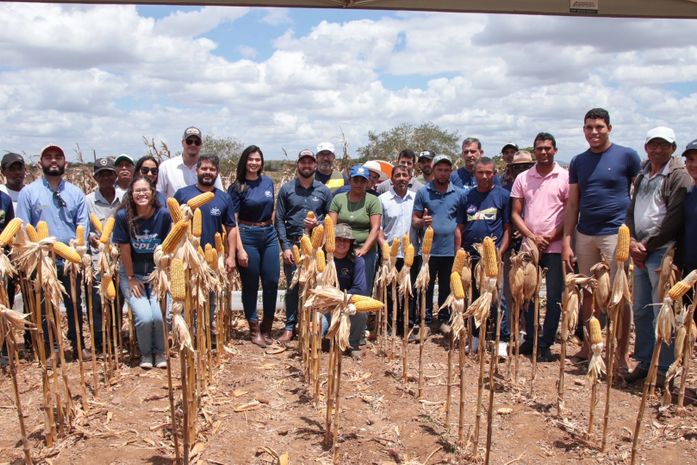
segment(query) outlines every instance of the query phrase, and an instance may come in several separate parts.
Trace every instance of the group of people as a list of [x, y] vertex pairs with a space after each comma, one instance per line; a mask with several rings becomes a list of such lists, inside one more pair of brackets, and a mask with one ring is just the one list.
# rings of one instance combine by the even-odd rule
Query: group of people
[[[135, 161], [127, 155], [97, 160], [93, 169], [98, 188], [86, 195], [63, 178], [67, 164], [62, 148], [51, 144], [42, 150], [39, 163], [44, 176], [24, 187], [25, 162], [19, 154], [6, 153], [1, 166], [6, 182], [0, 189], [1, 227], [16, 215], [29, 224], [47, 221], [51, 235], [66, 243], [74, 239], [77, 226], [83, 224], [95, 253], [98, 237], [89, 215], [104, 221], [112, 215], [117, 219], [112, 241], [121, 249], [120, 290], [134, 317], [142, 368], [166, 367], [161, 305], [146, 279], [154, 268], [153, 253], [171, 228], [172, 220], [165, 202], [170, 196], [183, 203], [203, 192], [215, 192], [214, 200], [202, 207], [202, 246], [215, 243], [215, 234], [227, 231], [227, 272], [240, 271], [242, 302], [251, 342], [263, 348], [273, 343], [272, 327], [275, 313], [281, 264], [287, 281], [284, 330], [277, 340], [284, 344], [294, 339], [298, 315], [298, 287], [289, 287], [296, 267], [292, 249], [329, 215], [337, 225], [335, 256], [340, 287], [352, 293], [371, 295], [381, 246], [408, 235], [416, 250], [411, 276], [414, 281], [423, 259], [420, 247], [425, 228], [435, 231], [428, 262], [430, 278], [426, 295], [425, 338], [433, 332], [450, 333], [449, 311], [441, 307], [450, 293], [450, 275], [456, 253], [461, 247], [471, 254], [473, 267], [480, 259], [475, 245], [492, 236], [505, 262], [512, 252], [533, 242], [539, 251], [539, 266], [546, 268], [547, 306], [538, 341], [540, 361], [550, 361], [559, 323], [565, 272], [574, 270], [589, 276], [591, 267], [605, 258], [615, 273], [614, 253], [619, 225], [627, 224], [631, 232], [631, 256], [635, 267], [633, 309], [628, 308], [618, 335], [619, 354], [629, 383], [646, 377], [652, 352], [658, 288], [657, 268], [669, 249], [685, 274], [697, 267], [697, 245], [685, 239], [697, 232], [697, 139], [679, 153], [673, 129], [657, 126], [646, 133], [644, 162], [634, 150], [611, 142], [610, 115], [599, 107], [585, 113], [583, 129], [589, 148], [572, 159], [568, 171], [555, 161], [557, 146], [554, 135], [543, 131], [534, 136], [532, 154], [509, 142], [500, 151], [507, 168], [499, 175], [494, 159], [485, 156], [480, 140], [471, 136], [462, 141], [462, 167], [446, 155], [407, 149], [400, 151], [388, 177], [380, 163], [372, 160], [342, 172], [335, 164], [335, 147], [327, 141], [298, 153], [295, 178], [278, 187], [264, 172], [264, 154], [258, 146], [249, 146], [241, 153], [234, 182], [223, 191], [218, 156], [201, 154], [203, 139], [200, 129], [188, 127], [182, 137], [182, 155], [162, 161], [148, 155]], [[510, 293], [501, 296], [502, 323], [500, 345], [494, 349], [499, 357], [507, 357], [510, 334], [509, 309]], [[359, 356], [366, 337], [367, 315], [353, 316], [350, 338], [351, 354]], [[535, 323], [531, 306], [523, 311], [525, 335], [520, 347], [521, 354], [532, 354]], [[408, 314], [412, 340], [419, 339], [419, 296], [412, 298]], [[72, 307], [82, 305], [67, 295], [68, 336], [74, 349], [82, 331], [75, 331]], [[635, 328], [634, 369], [629, 373], [630, 310]], [[583, 295], [583, 323], [594, 312], [591, 295]], [[674, 351], [662, 350], [659, 371], [665, 374]], [[488, 329], [482, 328], [469, 349], [475, 350]], [[257, 313], [257, 293], [262, 282], [262, 315]], [[95, 345], [101, 350], [102, 336], [95, 321]], [[589, 359], [587, 341], [575, 357]], [[399, 270], [405, 263], [401, 246], [395, 263]], [[59, 260], [58, 277], [66, 284], [67, 277]], [[508, 289], [508, 273], [501, 273], [504, 290]], [[438, 299], [434, 310], [434, 287], [438, 284]]]

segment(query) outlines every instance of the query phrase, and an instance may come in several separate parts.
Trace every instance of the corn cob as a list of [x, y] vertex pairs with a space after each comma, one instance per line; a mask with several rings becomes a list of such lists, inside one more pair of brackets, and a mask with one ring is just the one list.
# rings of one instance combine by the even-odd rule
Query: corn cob
[[96, 214], [92, 213], [91, 215], [90, 213], [90, 221], [95, 230], [101, 235], [103, 228], [102, 224], [100, 220], [96, 215]]
[[76, 243], [75, 241], [76, 246], [84, 246], [85, 244], [85, 227], [81, 224], [76, 227]]
[[46, 239], [49, 235], [48, 224], [44, 221], [42, 220], [37, 223], [37, 227], [36, 228], [39, 240], [41, 240]]
[[200, 257], [205, 260], [205, 253], [200, 244], [197, 248], [197, 251]]
[[596, 317], [592, 316], [588, 322], [589, 326], [590, 340], [591, 345], [602, 343], [603, 339], [601, 331], [600, 321]]
[[308, 211], [306, 215], [306, 219], [311, 220], [311, 221], [316, 219], [316, 216], [313, 211]]
[[179, 205], [178, 201], [173, 197], [169, 197], [166, 202], [167, 202], [167, 206], [173, 223], [177, 223], [184, 218]]
[[224, 252], [224, 248], [222, 236], [218, 231], [215, 235], [215, 247], [218, 254], [223, 254]]
[[432, 243], [433, 243], [434, 231], [432, 226], [428, 226], [425, 231], [423, 240], [422, 251], [423, 255], [427, 255], [431, 253]]
[[674, 355], [675, 359], [679, 359], [682, 357], [682, 353], [684, 348], [684, 343], [686, 339], [687, 331], [686, 327], [683, 325], [676, 331], [674, 349]]
[[367, 296], [352, 295], [349, 302], [355, 306], [357, 312], [374, 312], [379, 310], [383, 307], [383, 303], [377, 300]]
[[674, 301], [681, 299], [691, 288], [691, 286], [682, 281], [677, 281], [671, 288], [668, 293], [668, 297], [669, 297]]
[[414, 259], [414, 247], [412, 244], [408, 244], [405, 249], [404, 254], [404, 266], [410, 267], [413, 265]]
[[398, 254], [400, 249], [400, 241], [399, 239], [395, 237], [392, 243], [390, 252], [390, 256], [393, 258], [397, 257]]
[[107, 283], [106, 293], [107, 299], [112, 301], [115, 300], [116, 296], [116, 291], [113, 279], [109, 278], [108, 285]]
[[324, 221], [325, 249], [327, 253], [334, 253], [335, 249], [335, 225], [334, 221], [330, 215], [326, 215]]
[[457, 271], [453, 271], [450, 276], [450, 282], [451, 292], [455, 299], [461, 300], [465, 298], [465, 295], [463, 286], [461, 276]]
[[410, 239], [408, 234], [404, 234], [401, 239], [403, 253], [405, 251], [407, 247], [410, 243]]
[[218, 263], [218, 255], [217, 250], [210, 245], [211, 244], [206, 244], [205, 253], [206, 261], [211, 268], [217, 269]]
[[301, 247], [302, 251], [305, 256], [310, 256], [312, 251], [312, 243], [309, 237], [305, 234], [304, 234], [301, 239]]
[[193, 236], [200, 238], [202, 234], [202, 214], [200, 208], [197, 208], [194, 212], [192, 223], [193, 223], [192, 228], [192, 232]]
[[25, 229], [27, 235], [30, 241], [34, 242], [38, 242], [39, 240], [38, 234], [36, 230], [33, 225], [29, 224], [26, 224]]
[[11, 243], [19, 230], [20, 230], [23, 222], [20, 218], [14, 218], [6, 225], [4, 229], [0, 235], [0, 247], [3, 247]]
[[175, 258], [171, 260], [170, 269], [170, 293], [174, 301], [182, 301], [186, 298], [186, 293], [185, 289], [186, 285], [186, 281], [184, 265], [182, 259]]
[[170, 254], [174, 252], [181, 241], [186, 235], [189, 224], [188, 220], [182, 219], [173, 226], [169, 233], [166, 237], [162, 244], [162, 251], [166, 254]]
[[323, 239], [324, 229], [322, 225], [317, 225], [312, 231], [311, 238], [312, 248], [315, 249], [321, 248]]
[[114, 216], [109, 216], [111, 217], [107, 218], [104, 224], [100, 239], [100, 241], [103, 245], [109, 243], [115, 224], [115, 220]]
[[292, 250], [294, 260], [295, 264], [299, 266], [301, 259], [300, 251], [297, 245], [293, 245]]
[[381, 245], [381, 256], [383, 260], [389, 260], [390, 256], [390, 247], [388, 243], [384, 241]]
[[192, 211], [204, 205], [213, 200], [215, 196], [214, 192], [206, 192], [200, 194], [193, 198], [188, 201], [187, 204], [191, 209]]
[[498, 256], [497, 256], [495, 243], [491, 237], [487, 236], [482, 242], [483, 248], [482, 260], [486, 276], [490, 278], [494, 278], [498, 277]]
[[630, 232], [628, 227], [624, 224], [620, 226], [618, 231], [616, 248], [615, 251], [615, 260], [623, 263], [627, 261], [629, 257], [630, 239]]
[[316, 250], [316, 258], [317, 272], [321, 273], [324, 272], [326, 265], [325, 255], [323, 250], [320, 248]]
[[57, 241], [52, 244], [52, 247], [54, 252], [61, 257], [73, 263], [81, 264], [81, 257], [75, 249], [64, 243]]
[[456, 253], [451, 271], [461, 273], [466, 261], [466, 252], [463, 248], [459, 248]]

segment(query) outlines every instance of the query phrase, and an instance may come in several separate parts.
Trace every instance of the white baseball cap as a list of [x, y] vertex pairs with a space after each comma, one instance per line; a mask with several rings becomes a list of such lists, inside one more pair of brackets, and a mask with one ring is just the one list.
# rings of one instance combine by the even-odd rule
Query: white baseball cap
[[333, 144], [329, 142], [321, 142], [317, 147], [317, 149], [315, 153], [318, 154], [323, 151], [328, 151], [332, 153], [333, 154], [335, 154], [335, 148]]
[[672, 144], [676, 142], [675, 134], [672, 128], [664, 127], [660, 126], [652, 129], [648, 131], [646, 137], [645, 142], [648, 143], [651, 139], [659, 138], [664, 140]]

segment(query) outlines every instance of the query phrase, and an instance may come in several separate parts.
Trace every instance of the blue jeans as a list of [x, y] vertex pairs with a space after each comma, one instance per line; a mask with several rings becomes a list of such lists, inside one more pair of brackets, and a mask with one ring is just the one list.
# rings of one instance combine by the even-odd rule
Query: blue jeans
[[[501, 308], [503, 312], [500, 328], [500, 342], [508, 342], [510, 338], [509, 310], [506, 305], [504, 285], [503, 273], [502, 270], [499, 280]], [[494, 300], [492, 303], [489, 316], [487, 320], [487, 324], [491, 325], [495, 328], [498, 316], [498, 303]], [[479, 261], [477, 257], [472, 263], [472, 296], [473, 302], [480, 296], [475, 277], [476, 276], [474, 272], [476, 263]], [[478, 330], [474, 329], [480, 339], [485, 337], [487, 328], [480, 326]]]
[[373, 250], [364, 255], [363, 256], [365, 264], [365, 271], [368, 295], [372, 295], [373, 286], [376, 273], [376, 268], [378, 255], [377, 252], [377, 248], [374, 247]]
[[[425, 324], [430, 325], [433, 313], [433, 301], [436, 278], [438, 279], [439, 292], [438, 297], [438, 309], [444, 303], [450, 293], [450, 276], [454, 260], [454, 256], [431, 256], [429, 260], [429, 283], [426, 294], [426, 319]], [[438, 315], [438, 320], [442, 322], [447, 322], [450, 318], [450, 312], [448, 308], [443, 308]], [[416, 310], [414, 317], [414, 322], [420, 322], [420, 313]], [[417, 308], [420, 304], [420, 296], [416, 295], [415, 299], [419, 299], [417, 304]]]
[[[548, 268], [545, 276], [546, 282], [546, 313], [543, 325], [542, 332], [538, 337], [538, 346], [542, 348], [549, 348], [554, 344], [561, 314], [560, 303], [562, 299], [563, 285], [564, 278], [563, 274], [561, 254], [557, 253], [548, 253], [541, 255], [539, 264], [541, 268]], [[525, 312], [525, 328], [527, 336], [525, 340], [532, 340], [534, 333], [534, 303], [530, 302]]]
[[279, 248], [277, 234], [273, 225], [259, 227], [239, 224], [239, 231], [241, 240], [248, 257], [248, 267], [238, 267], [240, 273], [242, 286], [241, 298], [246, 319], [252, 322], [258, 322], [257, 309], [257, 294], [259, 286], [259, 280], [261, 276], [263, 295], [263, 319], [274, 318], [280, 272]]
[[[651, 305], [658, 302], [658, 288], [659, 276], [658, 271], [663, 257], [668, 247], [663, 247], [649, 253], [644, 263], [644, 268], [634, 267], [634, 298], [633, 309], [635, 329], [635, 342], [634, 359], [638, 361], [641, 368], [649, 370], [655, 341], [655, 321], [660, 309], [660, 305]], [[669, 366], [674, 361], [674, 342], [669, 345], [662, 343], [658, 368], [660, 373], [665, 373]]]
[[139, 350], [142, 357], [146, 357], [165, 353], [165, 345], [162, 320], [163, 318], [158, 299], [150, 284], [146, 282], [147, 277], [142, 275], [135, 275], [136, 279], [142, 283], [144, 288], [144, 295], [140, 297], [136, 297], [131, 294], [128, 284], [128, 280], [123, 269], [120, 272], [120, 280], [119, 285], [127, 303], [131, 309], [133, 316]]
[[[349, 343], [351, 349], [358, 350], [360, 346], [360, 342], [368, 320], [368, 313], [357, 313], [349, 317], [350, 322]], [[322, 314], [320, 322], [321, 324], [321, 333], [322, 337], [326, 337], [326, 334], [331, 323], [331, 312]]]

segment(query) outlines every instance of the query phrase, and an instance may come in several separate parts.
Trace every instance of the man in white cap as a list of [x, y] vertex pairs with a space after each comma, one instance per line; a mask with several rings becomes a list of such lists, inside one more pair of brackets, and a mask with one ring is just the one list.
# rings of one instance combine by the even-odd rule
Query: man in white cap
[[133, 178], [135, 165], [133, 158], [126, 154], [121, 154], [114, 159], [114, 165], [116, 172], [116, 183], [115, 187], [117, 196], [121, 199], [128, 189]]
[[[181, 142], [183, 150], [182, 155], [173, 157], [162, 162], [159, 166], [159, 173], [157, 181], [157, 191], [162, 193], [166, 197], [173, 197], [178, 190], [184, 187], [194, 185], [198, 182], [197, 169], [197, 164], [200, 154], [203, 141], [200, 129], [193, 127], [189, 127], [184, 131]], [[215, 181], [215, 187], [222, 190], [224, 189], [219, 175]]]
[[317, 164], [317, 170], [315, 174], [315, 179], [326, 185], [330, 190], [333, 193], [344, 185], [348, 185], [348, 179], [338, 170], [334, 170], [335, 152], [335, 148], [333, 144], [329, 142], [322, 142], [317, 147], [316, 154]]
[[[683, 201], [693, 182], [680, 158], [672, 157], [677, 147], [674, 131], [667, 127], [657, 127], [648, 131], [644, 146], [648, 159], [644, 163], [635, 181], [625, 222], [629, 227], [631, 235], [630, 253], [634, 263], [634, 292], [633, 313], [635, 328], [635, 342], [634, 359], [639, 363], [626, 379], [629, 383], [642, 380], [647, 376], [655, 341], [655, 319], [660, 308], [659, 289], [659, 270], [663, 257], [670, 247], [674, 245], [683, 228]], [[673, 360], [673, 349], [664, 344], [661, 350], [659, 364], [658, 385], [664, 381], [666, 371]]]

